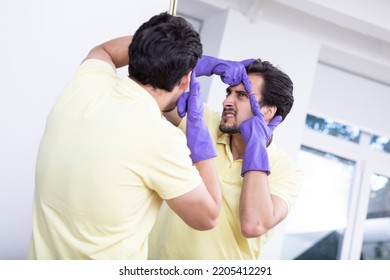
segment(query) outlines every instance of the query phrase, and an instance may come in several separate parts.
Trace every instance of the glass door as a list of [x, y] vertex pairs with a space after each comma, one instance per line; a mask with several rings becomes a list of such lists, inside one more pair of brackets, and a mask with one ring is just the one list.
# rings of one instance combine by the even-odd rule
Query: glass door
[[286, 221], [283, 251], [282, 252], [282, 259], [327, 260], [335, 260], [340, 258], [344, 235], [348, 222], [348, 216], [350, 204], [351, 190], [355, 169], [355, 162], [351, 160], [345, 159], [327, 152], [323, 152], [315, 149], [302, 146], [298, 156], [298, 163], [305, 172], [305, 179], [303, 188], [290, 215]]
[[369, 260], [390, 260], [390, 138], [380, 136], [352, 127], [313, 115], [308, 115], [301, 149], [298, 155], [298, 163], [305, 172], [305, 179], [303, 188], [284, 223], [284, 232], [281, 259], [308, 259], [333, 260], [338, 259]]
[[[371, 161], [366, 164], [363, 174], [361, 190], [358, 205], [356, 209], [356, 222], [353, 230], [354, 234], [351, 243], [350, 259], [371, 260], [390, 260], [390, 164], [382, 164], [386, 162], [384, 157], [375, 161]], [[388, 158], [387, 163], [389, 163]]]
[[366, 217], [364, 224], [363, 242], [360, 257], [360, 259], [377, 260], [390, 260], [390, 178], [376, 173], [372, 173], [370, 179], [370, 191], [368, 208]]

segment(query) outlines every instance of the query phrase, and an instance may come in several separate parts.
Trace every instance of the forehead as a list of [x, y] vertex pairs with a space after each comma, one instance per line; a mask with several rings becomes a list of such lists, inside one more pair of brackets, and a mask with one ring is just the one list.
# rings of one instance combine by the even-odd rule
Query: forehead
[[[263, 77], [257, 74], [248, 74], [248, 77], [252, 85], [252, 91], [258, 98], [261, 97], [261, 90], [264, 82]], [[243, 83], [241, 83], [235, 86], [232, 86], [228, 87], [232, 90], [239, 91], [246, 91], [244, 86]]]
[[252, 85], [252, 89], [254, 92], [256, 88], [256, 91], [260, 92], [260, 91], [262, 87], [264, 82], [263, 77], [257, 74], [248, 74], [248, 77]]

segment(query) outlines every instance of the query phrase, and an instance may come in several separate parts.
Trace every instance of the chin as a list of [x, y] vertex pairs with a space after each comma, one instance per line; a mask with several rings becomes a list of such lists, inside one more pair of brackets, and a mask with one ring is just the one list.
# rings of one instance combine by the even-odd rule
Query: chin
[[238, 127], [236, 126], [229, 126], [222, 124], [219, 125], [219, 130], [224, 133], [230, 134], [234, 134], [239, 133]]

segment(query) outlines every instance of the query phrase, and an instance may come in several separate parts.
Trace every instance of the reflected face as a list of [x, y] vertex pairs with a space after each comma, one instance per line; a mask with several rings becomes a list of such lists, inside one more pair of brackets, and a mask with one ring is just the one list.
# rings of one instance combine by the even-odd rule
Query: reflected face
[[[220, 124], [219, 128], [222, 132], [230, 134], [238, 133], [240, 124], [246, 120], [253, 116], [250, 104], [249, 94], [242, 83], [235, 86], [229, 86], [226, 90], [226, 97], [223, 103], [223, 110]], [[253, 93], [254, 93], [258, 101], [261, 97], [261, 88], [263, 83], [263, 79], [260, 75], [249, 74], [248, 77], [251, 82], [252, 86]]]

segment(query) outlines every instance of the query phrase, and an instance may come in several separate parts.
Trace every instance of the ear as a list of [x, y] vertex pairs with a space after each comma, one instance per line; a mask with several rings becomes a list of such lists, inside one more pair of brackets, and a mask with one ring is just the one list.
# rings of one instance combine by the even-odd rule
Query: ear
[[189, 87], [191, 76], [192, 71], [189, 72], [183, 76], [179, 83], [179, 87], [181, 91], [184, 91]]
[[266, 123], [268, 123], [272, 120], [276, 113], [277, 109], [277, 107], [275, 106], [262, 106], [262, 112], [264, 116]]

